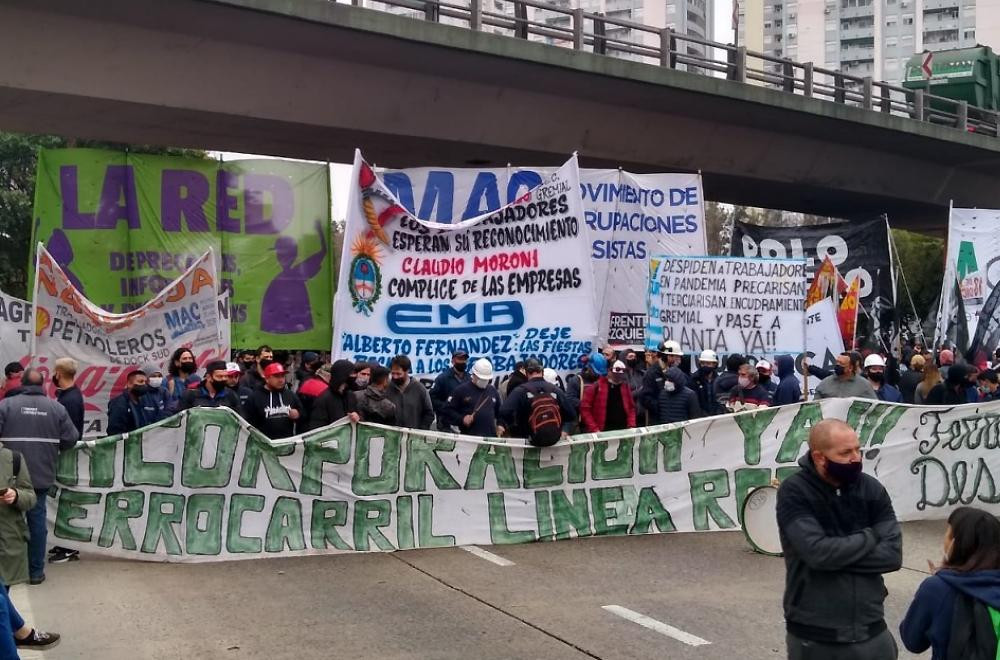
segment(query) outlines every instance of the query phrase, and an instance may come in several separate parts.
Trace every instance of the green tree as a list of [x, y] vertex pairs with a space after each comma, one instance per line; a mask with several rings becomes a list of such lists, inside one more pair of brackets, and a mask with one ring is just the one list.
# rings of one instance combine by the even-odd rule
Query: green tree
[[38, 152], [44, 148], [83, 147], [125, 150], [141, 153], [176, 155], [198, 158], [209, 158], [205, 151], [145, 145], [137, 145], [92, 141], [80, 141], [65, 137], [8, 133], [0, 133], [0, 290], [17, 297], [26, 298], [27, 272], [33, 223], [32, 213]]
[[897, 306], [906, 316], [912, 313], [907, 295], [907, 288], [912, 297], [918, 320], [926, 319], [940, 292], [944, 275], [945, 255], [945, 242], [941, 239], [897, 229], [892, 229], [892, 235], [896, 250], [896, 270], [900, 273], [897, 300]]

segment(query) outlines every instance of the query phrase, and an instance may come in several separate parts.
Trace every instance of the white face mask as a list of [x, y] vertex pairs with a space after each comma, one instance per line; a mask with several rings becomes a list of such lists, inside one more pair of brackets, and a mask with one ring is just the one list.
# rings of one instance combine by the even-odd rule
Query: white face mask
[[489, 380], [481, 379], [479, 377], [473, 376], [472, 380], [475, 386], [481, 389], [485, 389], [489, 383]]
[[739, 377], [738, 382], [740, 387], [746, 389], [751, 386], [751, 380], [746, 377]]
[[163, 377], [152, 377], [148, 379], [148, 383], [151, 388], [157, 389], [161, 387], [163, 381]]
[[676, 390], [676, 386], [674, 382], [667, 380], [669, 381], [665, 381], [664, 385], [664, 389], [668, 392], [673, 392]]

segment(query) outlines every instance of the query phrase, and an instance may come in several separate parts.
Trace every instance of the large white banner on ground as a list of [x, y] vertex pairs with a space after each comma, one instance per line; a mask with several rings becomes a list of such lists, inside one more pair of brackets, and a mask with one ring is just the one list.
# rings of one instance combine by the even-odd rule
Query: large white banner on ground
[[697, 354], [706, 349], [721, 353], [737, 353], [759, 357], [780, 354], [798, 355], [805, 349], [805, 320], [806, 266], [804, 260], [790, 260], [719, 257], [683, 257], [659, 255], [650, 258], [649, 316], [646, 347], [654, 351], [659, 341], [676, 340], [684, 353]]
[[829, 399], [663, 426], [578, 436], [543, 450], [509, 442], [342, 422], [284, 441], [269, 441], [228, 409], [194, 409], [131, 434], [88, 442], [60, 455], [56, 500], [48, 509], [53, 542], [62, 546], [133, 559], [186, 562], [485, 544], [506, 544], [589, 536], [739, 529], [741, 503], [751, 489], [791, 475], [805, 451], [810, 427], [825, 418], [843, 419], [859, 432], [866, 472], [884, 483], [901, 520], [944, 519], [955, 506], [973, 504], [1000, 514], [1000, 453], [997, 449], [1000, 402], [954, 407], [919, 407], [856, 399]]
[[36, 320], [32, 352], [41, 368], [47, 363], [46, 374], [58, 357], [73, 357], [78, 363], [78, 382], [86, 404], [84, 436], [104, 435], [108, 401], [122, 391], [128, 372], [148, 367], [157, 368], [165, 374], [173, 351], [181, 347], [190, 348], [200, 366], [213, 359], [228, 359], [230, 354], [230, 326], [228, 316], [228, 296], [217, 296], [217, 278], [213, 253], [210, 249], [155, 297], [137, 310], [120, 314], [109, 313], [86, 298], [73, 284], [42, 244], [38, 246], [33, 315]]
[[[588, 253], [593, 263], [599, 318], [599, 343], [624, 348], [640, 349], [644, 346], [646, 318], [646, 292], [648, 288], [648, 259], [652, 254], [698, 255], [707, 253], [701, 178], [698, 174], [636, 174], [617, 169], [580, 169], [580, 185], [585, 223], [589, 238]], [[448, 223], [464, 221], [511, 203], [555, 172], [557, 168], [458, 168], [415, 168], [385, 171], [384, 183], [409, 212], [424, 220]]]
[[27, 365], [27, 359], [30, 353], [30, 344], [32, 332], [32, 307], [31, 303], [9, 295], [0, 290], [0, 368], [11, 362], [20, 362]]
[[[950, 317], [954, 315], [959, 307], [957, 297], [961, 296], [970, 340], [975, 334], [986, 302], [990, 294], [1000, 281], [1000, 219], [1000, 210], [952, 208], [950, 213], [947, 247], [947, 256], [942, 296], [941, 315], [939, 313], [936, 342], [943, 341], [947, 334]], [[996, 309], [990, 309], [988, 317], [996, 313]]]
[[414, 376], [431, 376], [449, 367], [452, 350], [465, 349], [472, 358], [488, 357], [498, 372], [512, 371], [517, 361], [533, 357], [560, 372], [576, 368], [579, 357], [591, 351], [597, 332], [594, 300], [595, 280], [587, 249], [575, 156], [515, 202], [493, 212], [456, 223], [429, 222], [413, 217], [357, 153], [352, 177], [335, 318], [334, 357], [388, 364], [395, 355], [406, 354], [412, 359]]

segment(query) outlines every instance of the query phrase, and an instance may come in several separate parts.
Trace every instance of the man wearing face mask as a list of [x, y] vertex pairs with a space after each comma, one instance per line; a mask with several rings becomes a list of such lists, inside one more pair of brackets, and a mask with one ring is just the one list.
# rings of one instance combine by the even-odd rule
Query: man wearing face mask
[[666, 372], [663, 387], [658, 397], [657, 416], [661, 423], [675, 423], [700, 418], [704, 414], [700, 407], [697, 394], [687, 386], [688, 379], [679, 367], [671, 367]]
[[715, 387], [717, 378], [718, 358], [714, 351], [706, 349], [701, 352], [698, 358], [698, 371], [688, 378], [688, 385], [697, 395], [700, 409], [707, 415], [718, 414], [725, 411], [717, 410], [715, 395]]
[[669, 340], [660, 343], [657, 348], [657, 361], [645, 372], [642, 390], [639, 396], [641, 403], [648, 415], [648, 424], [652, 425], [666, 423], [659, 418], [659, 395], [663, 391], [667, 370], [673, 367], [679, 367], [683, 355], [679, 342]]
[[365, 362], [357, 362], [354, 366], [354, 370], [348, 382], [349, 389], [354, 392], [360, 392], [365, 390], [368, 386], [370, 382], [372, 369], [372, 364]]
[[769, 406], [771, 398], [769, 393], [759, 382], [759, 373], [753, 365], [746, 363], [741, 366], [738, 372], [737, 385], [731, 390], [727, 406], [731, 412], [740, 412]]
[[992, 369], [987, 369], [979, 373], [978, 378], [978, 385], [982, 403], [998, 400], [998, 385], [1000, 382], [997, 372]]
[[865, 375], [869, 383], [879, 400], [892, 403], [903, 403], [903, 398], [901, 392], [895, 387], [885, 382], [885, 361], [878, 353], [872, 353], [864, 360], [864, 369]]
[[437, 376], [431, 389], [430, 394], [435, 414], [440, 420], [443, 410], [449, 398], [460, 385], [468, 381], [467, 367], [469, 358], [469, 354], [464, 349], [457, 349], [452, 354], [452, 366]]
[[441, 425], [451, 427], [462, 435], [482, 437], [497, 437], [505, 434], [505, 428], [497, 423], [500, 414], [501, 398], [498, 391], [491, 384], [494, 374], [492, 363], [488, 359], [482, 358], [474, 363], [471, 372], [471, 378], [457, 387], [444, 407]]
[[180, 411], [196, 407], [227, 407], [242, 416], [243, 410], [237, 393], [228, 387], [228, 370], [226, 361], [217, 360], [207, 364], [205, 370], [205, 377], [196, 388], [187, 390], [182, 397], [180, 404]]
[[886, 490], [874, 477], [862, 473], [861, 451], [857, 433], [842, 420], [826, 419], [810, 428], [809, 450], [798, 462], [802, 469], [785, 480], [777, 491], [777, 519], [786, 568], [784, 604], [788, 658], [794, 660], [808, 658], [818, 660], [848, 658], [862, 660], [895, 660], [897, 648], [884, 620], [885, 584], [881, 574], [898, 571], [902, 564], [902, 535]]
[[873, 399], [877, 398], [869, 382], [857, 375], [857, 365], [849, 353], [845, 351], [837, 356], [833, 374], [823, 379], [816, 388], [815, 399], [856, 397]]
[[407, 428], [429, 430], [435, 418], [435, 414], [429, 394], [423, 384], [410, 377], [411, 365], [410, 359], [404, 355], [398, 355], [391, 360], [390, 371], [391, 383], [386, 393], [389, 400], [393, 402], [396, 407], [397, 421], [399, 426]]
[[110, 400], [108, 407], [108, 423], [106, 431], [109, 436], [131, 432], [154, 423], [167, 416], [163, 400], [148, 384], [146, 372], [141, 370], [134, 370], [126, 375], [126, 388], [120, 395]]

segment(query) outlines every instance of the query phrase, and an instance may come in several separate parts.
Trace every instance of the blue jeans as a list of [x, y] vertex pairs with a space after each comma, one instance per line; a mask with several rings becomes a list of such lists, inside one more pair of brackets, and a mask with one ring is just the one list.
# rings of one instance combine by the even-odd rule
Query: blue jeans
[[0, 592], [0, 660], [18, 660], [19, 658], [14, 637], [14, 633], [26, 624], [17, 611], [9, 597], [6, 585]]
[[46, 521], [48, 489], [34, 489], [37, 496], [37, 504], [27, 512], [26, 517], [30, 536], [28, 545], [29, 575], [32, 578], [44, 577], [46, 551], [47, 529]]

